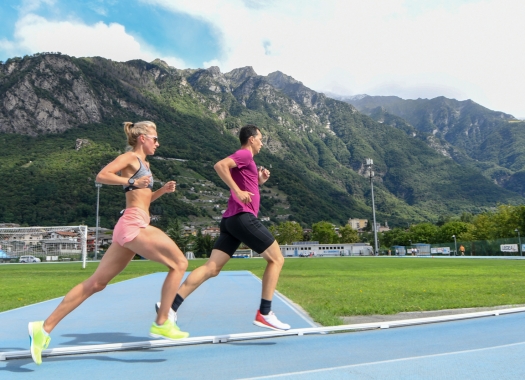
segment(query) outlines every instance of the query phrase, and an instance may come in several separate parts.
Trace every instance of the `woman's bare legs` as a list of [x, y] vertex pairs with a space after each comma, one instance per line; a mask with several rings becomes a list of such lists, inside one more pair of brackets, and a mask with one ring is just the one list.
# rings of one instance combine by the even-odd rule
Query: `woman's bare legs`
[[148, 259], [158, 262], [167, 266], [169, 271], [162, 289], [161, 300], [161, 305], [156, 322], [160, 325], [164, 323], [167, 317], [171, 303], [177, 292], [183, 275], [188, 265], [186, 258], [174, 242], [160, 230], [152, 226], [148, 226], [140, 231], [139, 235], [131, 242], [126, 243], [124, 247], [114, 242], [104, 255], [95, 273], [85, 281], [71, 289], [60, 304], [44, 322], [44, 331], [50, 333], [62, 319], [93, 294], [104, 289], [108, 283], [124, 269], [132, 259], [136, 252]]
[[108, 283], [126, 267], [130, 260], [134, 257], [135, 253], [123, 247], [116, 243], [112, 244], [104, 255], [98, 267], [93, 275], [83, 282], [77, 285], [67, 293], [65, 297], [59, 305], [45, 321], [43, 327], [46, 332], [50, 333], [61, 320], [80, 305], [84, 301], [93, 294], [104, 289]]
[[[230, 260], [230, 256], [226, 253], [217, 249], [213, 249], [209, 259], [205, 264], [197, 268], [190, 273], [178, 291], [178, 294], [185, 299], [197, 288], [204, 282], [210, 278], [218, 275], [226, 263]], [[173, 301], [174, 297], [171, 301]]]
[[178, 247], [164, 232], [152, 226], [149, 226], [141, 230], [140, 234], [132, 241], [124, 245], [132, 251], [150, 260], [166, 265], [169, 270], [161, 291], [161, 304], [156, 321], [157, 325], [162, 325], [168, 317], [169, 310], [178, 290], [183, 276], [188, 266], [188, 262], [181, 250]]

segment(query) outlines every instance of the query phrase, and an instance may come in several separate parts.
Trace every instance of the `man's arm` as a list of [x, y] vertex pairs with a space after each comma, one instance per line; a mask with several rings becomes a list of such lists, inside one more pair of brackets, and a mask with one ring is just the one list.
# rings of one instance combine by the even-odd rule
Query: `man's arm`
[[219, 176], [223, 181], [233, 192], [238, 199], [243, 203], [251, 203], [251, 195], [255, 195], [253, 193], [241, 190], [232, 178], [230, 170], [237, 166], [234, 160], [229, 157], [227, 157], [222, 160], [218, 162], [213, 166]]
[[261, 167], [258, 171], [258, 184], [261, 186], [269, 179], [270, 175], [270, 171], [267, 169], [263, 167]]

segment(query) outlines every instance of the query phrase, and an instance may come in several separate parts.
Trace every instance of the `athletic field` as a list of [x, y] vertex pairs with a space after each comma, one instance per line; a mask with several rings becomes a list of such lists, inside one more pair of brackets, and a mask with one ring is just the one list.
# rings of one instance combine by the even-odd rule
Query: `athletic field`
[[[340, 317], [353, 315], [392, 314], [402, 312], [525, 304], [525, 288], [522, 283], [525, 270], [525, 260], [399, 258], [393, 257], [375, 257], [353, 258], [309, 258], [287, 259], [278, 284], [278, 291], [307, 311], [316, 322], [326, 326], [342, 324]], [[96, 269], [97, 263], [89, 263], [84, 271], [80, 262], [59, 264], [10, 264], [0, 265], [0, 286], [2, 293], [0, 300], [0, 312], [63, 296], [70, 288], [88, 277]], [[166, 270], [161, 265], [147, 261], [133, 261], [112, 283]], [[224, 267], [226, 271], [248, 270], [261, 279], [266, 264], [263, 259], [233, 259]], [[205, 260], [189, 260], [189, 271], [203, 264]]]
[[[523, 260], [473, 259], [389, 258], [358, 258], [288, 259], [271, 307], [277, 315], [293, 327], [287, 332], [270, 331], [253, 325], [253, 315], [259, 304], [261, 282], [256, 276], [261, 276], [265, 263], [262, 259], [234, 259], [219, 276], [206, 282], [185, 301], [178, 314], [180, 328], [191, 333], [191, 337], [174, 342], [149, 338], [147, 333], [155, 314], [154, 307], [164, 278], [163, 267], [147, 261], [132, 262], [116, 282], [87, 300], [53, 331], [51, 345], [44, 353], [43, 365], [37, 366], [30, 357], [27, 329], [28, 320], [43, 319], [57, 306], [70, 287], [87, 277], [97, 267], [94, 262], [83, 271], [80, 263], [54, 264], [8, 264], [0, 266], [0, 285], [3, 291], [2, 308], [15, 308], [0, 313], [0, 376], [12, 379], [51, 378], [58, 380], [70, 379], [73, 372], [76, 379], [111, 378], [141, 379], [153, 377], [235, 379], [429, 379], [524, 379], [525, 367], [522, 359], [525, 354], [525, 308], [500, 307], [490, 311], [406, 320], [395, 315], [393, 320], [340, 326], [320, 327], [282, 294], [303, 307], [316, 320], [326, 325], [341, 324], [339, 316], [443, 308], [519, 304], [524, 298], [520, 291]], [[190, 270], [204, 262], [192, 260]]]

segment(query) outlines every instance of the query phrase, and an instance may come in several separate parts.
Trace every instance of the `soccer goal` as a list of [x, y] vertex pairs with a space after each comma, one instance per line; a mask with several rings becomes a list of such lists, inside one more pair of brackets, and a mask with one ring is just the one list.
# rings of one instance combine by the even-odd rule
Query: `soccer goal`
[[238, 249], [232, 256], [232, 258], [252, 258], [253, 256], [253, 251], [250, 249]]
[[40, 261], [59, 261], [82, 260], [82, 268], [86, 267], [88, 231], [87, 226], [54, 226], [52, 227], [24, 227], [0, 228], [0, 250], [5, 257], [4, 261], [19, 261], [23, 262]]

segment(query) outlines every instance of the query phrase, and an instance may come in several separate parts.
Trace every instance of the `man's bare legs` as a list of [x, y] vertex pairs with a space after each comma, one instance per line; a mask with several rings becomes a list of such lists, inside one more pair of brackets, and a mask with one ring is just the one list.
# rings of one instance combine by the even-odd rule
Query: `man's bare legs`
[[[192, 271], [179, 289], [178, 294], [185, 299], [187, 297], [204, 282], [210, 278], [218, 275], [224, 266], [229, 261], [230, 256], [224, 252], [214, 248], [211, 254], [210, 259], [202, 266]], [[264, 273], [262, 281], [262, 299], [272, 300], [273, 294], [276, 288], [279, 276], [284, 263], [284, 260], [278, 244], [275, 240], [273, 244], [262, 253], [262, 257], [267, 261], [267, 266]]]
[[108, 283], [124, 269], [132, 259], [136, 252], [149, 259], [168, 266], [169, 272], [162, 289], [162, 299], [167, 307], [161, 308], [156, 320], [157, 324], [162, 324], [167, 318], [170, 303], [175, 296], [183, 275], [187, 267], [187, 260], [174, 242], [161, 231], [154, 227], [148, 225], [132, 242], [126, 243], [124, 247], [114, 242], [104, 255], [95, 273], [85, 281], [71, 289], [59, 305], [45, 321], [43, 328], [49, 334], [61, 320], [93, 294], [104, 289]]
[[265, 250], [261, 255], [267, 262], [267, 266], [263, 275], [262, 284], [262, 296], [261, 298], [266, 300], [271, 301], [276, 288], [280, 273], [284, 264], [284, 257], [283, 257], [278, 244], [275, 240], [272, 245]]

